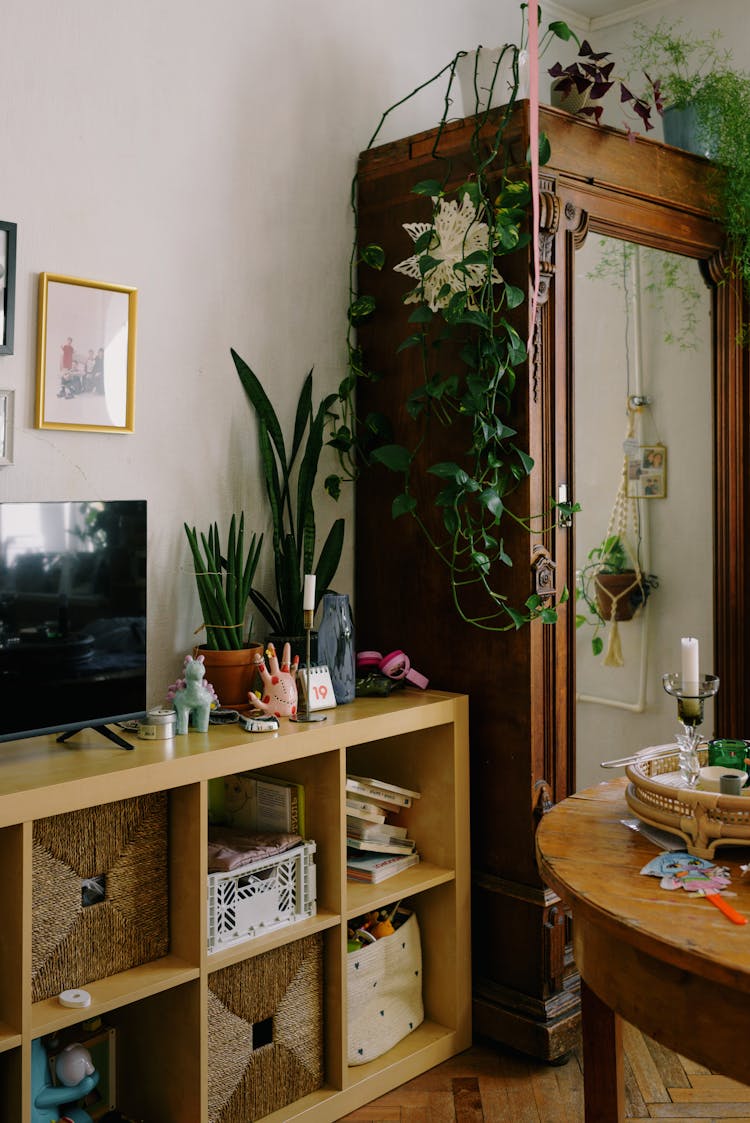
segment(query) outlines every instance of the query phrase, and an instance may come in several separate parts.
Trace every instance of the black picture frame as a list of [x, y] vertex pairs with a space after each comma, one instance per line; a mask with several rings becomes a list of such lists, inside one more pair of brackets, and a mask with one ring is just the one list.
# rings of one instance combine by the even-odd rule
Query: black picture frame
[[0, 220], [0, 354], [13, 354], [14, 338], [15, 287], [16, 267], [17, 224]]

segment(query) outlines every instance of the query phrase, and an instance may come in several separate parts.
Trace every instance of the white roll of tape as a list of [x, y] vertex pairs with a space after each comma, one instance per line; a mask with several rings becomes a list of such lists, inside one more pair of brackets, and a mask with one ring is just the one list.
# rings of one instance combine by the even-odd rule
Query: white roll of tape
[[90, 1006], [91, 1002], [91, 996], [88, 991], [80, 989], [62, 991], [59, 997], [59, 1001], [62, 1006], [68, 1008], [84, 1008]]

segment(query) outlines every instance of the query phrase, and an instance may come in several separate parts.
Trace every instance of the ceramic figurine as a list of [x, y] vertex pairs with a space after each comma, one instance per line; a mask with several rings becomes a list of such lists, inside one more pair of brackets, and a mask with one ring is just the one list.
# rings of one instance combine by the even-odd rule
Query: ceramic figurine
[[[70, 1045], [57, 1059], [63, 1063], [63, 1070], [68, 1077], [61, 1086], [53, 1086], [50, 1080], [47, 1054], [41, 1038], [35, 1038], [32, 1042], [31, 1068], [32, 1072], [32, 1095], [31, 1123], [49, 1123], [52, 1110], [56, 1118], [58, 1106], [83, 1098], [99, 1083], [99, 1074], [93, 1066], [89, 1052], [80, 1045]], [[68, 1108], [65, 1116], [72, 1123], [92, 1123], [92, 1117], [81, 1108]]]
[[288, 642], [283, 647], [280, 666], [273, 643], [269, 643], [267, 648], [268, 668], [262, 657], [258, 657], [257, 667], [262, 683], [262, 692], [258, 695], [249, 692], [248, 698], [251, 708], [278, 717], [296, 715], [298, 699], [296, 680], [299, 658], [296, 654], [290, 665], [291, 648]]
[[216, 699], [212, 686], [204, 681], [205, 671], [203, 655], [199, 655], [196, 659], [189, 655], [185, 658], [184, 669], [184, 678], [178, 681], [169, 688], [168, 695], [177, 715], [176, 734], [187, 734], [189, 724], [198, 731], [203, 732], [208, 731], [210, 710]]

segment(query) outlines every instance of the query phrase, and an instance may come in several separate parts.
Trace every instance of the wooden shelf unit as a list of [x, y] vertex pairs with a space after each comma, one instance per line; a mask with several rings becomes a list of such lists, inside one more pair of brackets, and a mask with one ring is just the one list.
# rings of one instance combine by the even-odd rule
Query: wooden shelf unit
[[[468, 698], [435, 691], [405, 691], [387, 699], [365, 698], [327, 712], [327, 721], [308, 725], [282, 721], [278, 734], [247, 734], [235, 724], [156, 743], [132, 738], [134, 751], [118, 750], [92, 730], [81, 731], [63, 745], [47, 736], [0, 746], [0, 866], [11, 889], [0, 936], [0, 1115], [5, 1123], [26, 1123], [31, 1113], [31, 1041], [100, 1013], [117, 1029], [118, 1107], [135, 1117], [167, 1123], [208, 1120], [207, 1049], [207, 988], [211, 973], [317, 932], [323, 940], [324, 1086], [265, 1118], [268, 1123], [329, 1123], [469, 1046], [471, 1035], [468, 743]], [[85, 1011], [63, 1008], [55, 998], [32, 1002], [32, 828], [34, 820], [155, 792], [167, 792], [169, 812], [169, 952], [161, 959], [85, 984], [93, 1002]], [[306, 836], [316, 841], [317, 915], [210, 955], [207, 950], [207, 878], [208, 782], [250, 768], [305, 784]], [[346, 923], [351, 917], [404, 897], [418, 914], [422, 940], [425, 1022], [382, 1057], [363, 1066], [347, 1065]], [[347, 771], [381, 778], [422, 792], [411, 811], [410, 828], [423, 860], [416, 867], [374, 886], [346, 882], [345, 778]]]

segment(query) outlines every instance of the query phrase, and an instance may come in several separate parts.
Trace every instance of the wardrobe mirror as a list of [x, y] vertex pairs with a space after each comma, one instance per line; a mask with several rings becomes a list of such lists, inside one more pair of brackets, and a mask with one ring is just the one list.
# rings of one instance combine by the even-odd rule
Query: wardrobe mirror
[[[575, 255], [574, 346], [575, 496], [582, 508], [575, 521], [577, 588], [576, 671], [576, 788], [585, 788], [609, 776], [600, 769], [603, 743], [608, 759], [627, 755], [637, 747], [670, 741], [677, 727], [675, 704], [661, 689], [661, 674], [680, 669], [680, 636], [693, 635], [700, 640], [701, 670], [713, 672], [714, 519], [711, 294], [695, 259], [590, 231]], [[633, 571], [613, 592], [599, 593], [599, 612], [624, 617], [615, 623], [597, 621], [597, 569], [602, 560]], [[706, 706], [705, 732], [713, 730], [713, 703]]]

